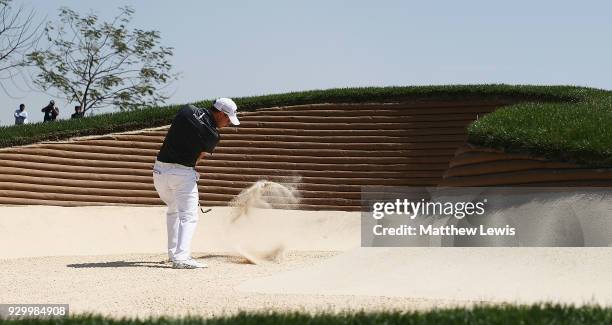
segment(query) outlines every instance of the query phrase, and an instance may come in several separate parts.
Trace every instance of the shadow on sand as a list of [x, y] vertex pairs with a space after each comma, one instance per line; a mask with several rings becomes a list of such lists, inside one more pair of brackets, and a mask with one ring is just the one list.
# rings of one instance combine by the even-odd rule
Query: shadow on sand
[[157, 262], [143, 261], [110, 261], [108, 262], [90, 263], [68, 264], [67, 267], [74, 268], [109, 268], [132, 267], [160, 268], [172, 268], [172, 264], [168, 262], [164, 261]]
[[[172, 263], [165, 260], [157, 262], [153, 261], [114, 261], [102, 262], [88, 263], [68, 264], [67, 267], [72, 268], [110, 268], [133, 267], [158, 268], [172, 268]], [[219, 254], [209, 254], [196, 257], [197, 260], [205, 260], [218, 261], [223, 263], [240, 264], [252, 264], [246, 259], [240, 256]]]

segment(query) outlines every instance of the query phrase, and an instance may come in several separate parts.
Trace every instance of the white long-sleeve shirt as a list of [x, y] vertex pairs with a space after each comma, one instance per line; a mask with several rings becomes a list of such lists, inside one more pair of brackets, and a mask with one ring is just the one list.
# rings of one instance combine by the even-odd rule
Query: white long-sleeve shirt
[[28, 124], [28, 118], [27, 120], [28, 114], [25, 110], [23, 111], [17, 109], [14, 114], [15, 120], [15, 125], [26, 124]]

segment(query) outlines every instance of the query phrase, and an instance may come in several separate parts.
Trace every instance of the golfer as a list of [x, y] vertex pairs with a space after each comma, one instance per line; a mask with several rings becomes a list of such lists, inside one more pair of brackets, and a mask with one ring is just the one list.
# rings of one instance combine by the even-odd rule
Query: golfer
[[237, 105], [230, 98], [220, 98], [215, 100], [210, 108], [201, 108], [191, 105], [187, 105], [178, 111], [167, 133], [154, 165], [153, 173], [154, 185], [159, 196], [167, 206], [167, 226], [168, 256], [174, 268], [186, 269], [205, 268], [206, 264], [194, 260], [191, 255], [191, 243], [198, 221], [198, 205], [199, 199], [197, 183], [200, 174], [194, 169], [198, 160], [204, 156], [205, 152], [212, 153], [220, 138], [218, 129], [229, 125], [230, 121], [234, 125], [239, 125], [239, 121], [236, 115]]

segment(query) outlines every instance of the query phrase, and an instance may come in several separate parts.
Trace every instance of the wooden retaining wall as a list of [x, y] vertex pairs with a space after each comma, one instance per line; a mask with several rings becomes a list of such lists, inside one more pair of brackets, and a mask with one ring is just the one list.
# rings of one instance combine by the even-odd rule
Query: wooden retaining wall
[[[508, 102], [466, 102], [431, 102], [352, 104], [323, 104], [261, 109], [241, 114], [241, 126], [221, 129], [222, 139], [214, 154], [201, 162], [196, 168], [201, 174], [199, 185], [201, 204], [205, 206], [224, 205], [243, 189], [258, 180], [292, 181], [295, 176], [300, 176], [299, 189], [302, 197], [300, 209], [358, 210], [360, 205], [360, 190], [363, 185], [428, 186], [440, 184], [446, 171], [446, 182], [457, 182], [469, 172], [469, 166], [456, 163], [448, 174], [447, 169], [458, 148], [466, 143], [466, 126], [476, 118]], [[0, 204], [38, 204], [72, 206], [117, 204], [126, 205], [162, 205], [152, 185], [152, 165], [168, 128], [163, 128], [83, 138], [60, 142], [51, 142], [0, 150]]]
[[454, 158], [450, 161], [448, 170], [444, 174], [444, 180], [439, 184], [443, 186], [612, 186], [612, 168], [588, 168], [569, 163], [556, 162], [545, 159], [522, 154], [511, 154], [498, 150], [465, 144], [458, 149]]

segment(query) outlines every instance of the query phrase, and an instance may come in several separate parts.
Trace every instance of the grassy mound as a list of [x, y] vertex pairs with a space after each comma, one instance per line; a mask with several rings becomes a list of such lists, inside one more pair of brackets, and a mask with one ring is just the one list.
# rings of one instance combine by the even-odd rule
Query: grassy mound
[[[350, 103], [371, 102], [471, 100], [509, 100], [517, 103], [482, 117], [468, 128], [469, 141], [474, 144], [503, 149], [509, 152], [518, 152], [547, 157], [554, 160], [567, 161], [592, 166], [612, 166], [612, 92], [588, 88], [565, 86], [460, 85], [444, 86], [394, 87], [377, 87], [318, 90], [239, 98], [234, 98], [242, 112], [264, 107], [322, 103]], [[180, 105], [149, 107], [134, 111], [105, 114], [77, 120], [64, 120], [53, 123], [40, 123], [0, 128], [0, 148], [49, 140], [60, 140], [76, 136], [95, 135], [153, 127], [169, 124]], [[210, 100], [192, 103], [199, 106], [210, 106]]]
[[49, 320], [13, 320], [1, 322], [8, 324], [82, 324], [86, 325], [103, 324], [111, 325], [116, 324], [138, 324], [142, 325], [151, 324], [211, 324], [308, 324], [560, 324], [612, 324], [612, 309], [599, 307], [577, 307], [554, 305], [504, 306], [446, 309], [423, 312], [401, 312], [322, 314], [310, 315], [302, 313], [284, 313], [254, 314], [242, 313], [235, 316], [206, 319], [197, 317], [179, 318], [150, 318], [145, 320], [127, 319], [114, 319], [106, 317], [89, 315]]
[[503, 108], [485, 116], [471, 124], [468, 130], [469, 142], [479, 145], [502, 149], [508, 152], [525, 153], [537, 156], [543, 156], [553, 160], [570, 162], [593, 167], [612, 167], [612, 92], [606, 92], [589, 89], [585, 89], [582, 98], [576, 101], [553, 103], [543, 101], [523, 103]]

